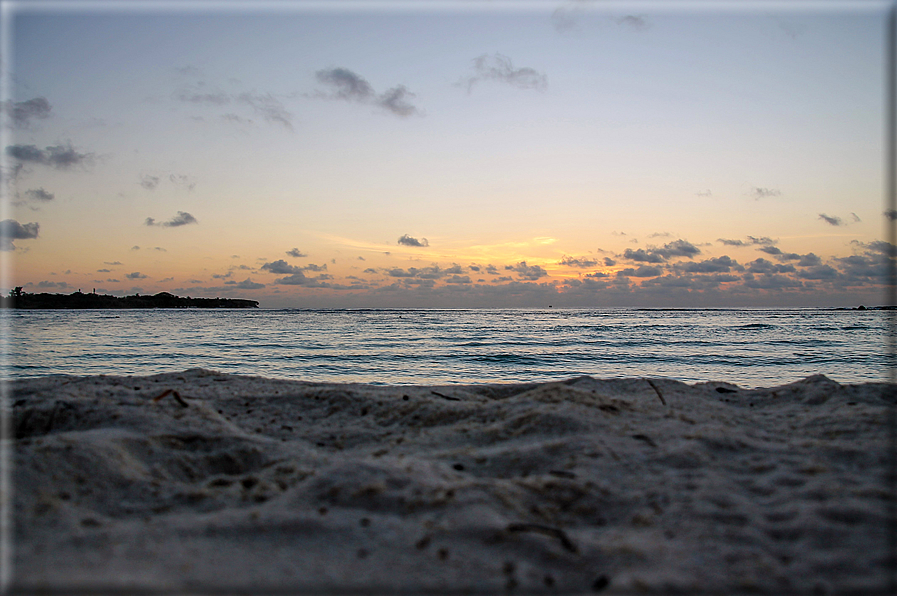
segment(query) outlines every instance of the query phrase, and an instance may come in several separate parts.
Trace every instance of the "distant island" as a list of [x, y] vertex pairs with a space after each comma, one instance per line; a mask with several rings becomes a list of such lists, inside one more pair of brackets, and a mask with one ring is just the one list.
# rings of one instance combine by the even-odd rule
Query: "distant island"
[[37, 294], [25, 293], [21, 287], [17, 287], [5, 297], [0, 297], [0, 308], [35, 309], [131, 309], [154, 308], [258, 308], [258, 301], [242, 299], [216, 298], [199, 298], [181, 297], [165, 292], [144, 296], [138, 294], [121, 297], [91, 293], [74, 292], [70, 295], [41, 293]]

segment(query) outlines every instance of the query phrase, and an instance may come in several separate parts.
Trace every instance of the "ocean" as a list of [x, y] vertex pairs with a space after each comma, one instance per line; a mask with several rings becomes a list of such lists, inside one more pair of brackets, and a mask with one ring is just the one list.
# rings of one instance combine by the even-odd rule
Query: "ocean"
[[162, 310], [4, 310], [7, 346], [1, 375], [6, 379], [60, 375], [143, 375], [200, 368], [230, 373], [319, 382], [353, 382], [385, 385], [532, 382], [560, 380], [587, 374], [596, 378], [665, 377], [685, 382], [726, 381], [745, 387], [769, 387], [821, 373], [841, 383], [888, 381], [886, 339], [888, 312], [869, 310], [781, 309], [655, 310], [633, 309], [499, 309], [477, 310], [388, 309], [328, 310], [280, 309], [168, 309]]
[[666, 377], [688, 382], [723, 380], [748, 387], [767, 386], [821, 373], [843, 383], [887, 380], [886, 327], [888, 312], [810, 309], [734, 310], [550, 309], [447, 310], [411, 309], [309, 310], [297, 309], [257, 310], [180, 309], [174, 310], [7, 310], [8, 356], [3, 369], [4, 379], [62, 374], [89, 375], [144, 375], [202, 367], [222, 372], [311, 381], [387, 384], [435, 384], [548, 381], [586, 375], [598, 378]]

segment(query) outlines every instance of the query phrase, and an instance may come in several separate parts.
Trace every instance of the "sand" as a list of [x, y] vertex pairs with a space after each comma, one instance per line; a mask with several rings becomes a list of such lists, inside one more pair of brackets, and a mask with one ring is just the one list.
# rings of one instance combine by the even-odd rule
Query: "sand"
[[55, 377], [11, 382], [14, 502], [13, 587], [20, 590], [169, 590], [176, 593], [237, 590], [317, 593], [369, 591], [606, 593], [758, 590], [766, 593], [876, 591], [888, 588], [889, 424], [893, 387], [882, 384], [841, 385], [820, 375], [775, 388], [749, 390], [718, 382], [689, 385], [670, 380], [576, 378], [556, 383], [426, 387], [309, 383], [194, 371], [145, 377]]

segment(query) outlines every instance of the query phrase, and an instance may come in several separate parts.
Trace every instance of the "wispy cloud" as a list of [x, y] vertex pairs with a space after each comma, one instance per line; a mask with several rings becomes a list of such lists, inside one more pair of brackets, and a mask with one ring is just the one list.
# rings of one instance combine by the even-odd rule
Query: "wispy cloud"
[[547, 76], [530, 67], [515, 68], [509, 57], [497, 53], [492, 56], [484, 54], [474, 59], [473, 64], [475, 74], [462, 78], [458, 84], [467, 88], [470, 93], [475, 85], [484, 81], [494, 81], [522, 89], [530, 89], [543, 90], [547, 88], [548, 83]]
[[389, 89], [381, 94], [377, 94], [369, 82], [360, 75], [346, 68], [338, 67], [316, 71], [316, 78], [319, 83], [326, 85], [332, 90], [328, 93], [318, 91], [313, 97], [325, 99], [334, 99], [376, 105], [398, 116], [405, 117], [421, 113], [417, 108], [407, 100], [416, 96], [403, 85], [398, 85]]
[[37, 97], [20, 103], [7, 100], [3, 105], [3, 110], [10, 115], [14, 126], [18, 128], [27, 128], [33, 120], [38, 120], [45, 119], [50, 117], [52, 108], [48, 100], [43, 97]]
[[778, 189], [761, 187], [753, 187], [750, 192], [751, 196], [758, 200], [762, 198], [766, 198], [778, 196], [782, 195]]
[[819, 213], [819, 219], [821, 219], [833, 226], [838, 226], [845, 225], [843, 221], [840, 217], [834, 216], [830, 216], [823, 213]]

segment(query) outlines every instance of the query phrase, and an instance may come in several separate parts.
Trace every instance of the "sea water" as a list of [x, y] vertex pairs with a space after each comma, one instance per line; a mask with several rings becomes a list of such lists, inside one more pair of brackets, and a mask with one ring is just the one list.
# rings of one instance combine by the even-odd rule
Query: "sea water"
[[890, 312], [870, 310], [781, 309], [655, 310], [631, 309], [488, 309], [478, 310], [387, 309], [313, 310], [298, 309], [162, 309], [154, 310], [4, 310], [5, 332], [4, 379], [58, 375], [145, 375], [199, 367], [229, 373], [320, 382], [351, 382], [381, 384], [438, 384], [553, 381], [587, 374], [596, 378], [665, 377], [687, 382], [726, 381], [745, 387], [773, 386], [821, 373], [841, 383], [887, 381], [890, 362], [886, 341]]

